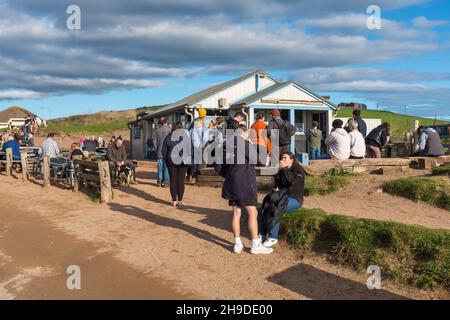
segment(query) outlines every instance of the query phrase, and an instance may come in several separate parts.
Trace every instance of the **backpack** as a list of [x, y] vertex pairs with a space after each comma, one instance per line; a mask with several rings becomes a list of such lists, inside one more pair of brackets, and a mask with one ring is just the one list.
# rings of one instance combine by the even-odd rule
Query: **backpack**
[[284, 120], [280, 122], [275, 121], [277, 125], [279, 130], [279, 145], [281, 146], [285, 146], [289, 145], [291, 141], [291, 137], [295, 134], [296, 128], [291, 124]]

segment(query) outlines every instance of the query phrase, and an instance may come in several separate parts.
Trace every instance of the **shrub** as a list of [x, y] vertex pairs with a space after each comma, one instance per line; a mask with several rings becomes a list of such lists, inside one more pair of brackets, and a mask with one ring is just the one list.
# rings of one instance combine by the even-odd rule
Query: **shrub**
[[450, 232], [443, 230], [435, 230], [417, 226], [411, 226], [398, 223], [332, 215], [319, 210], [300, 209], [293, 213], [284, 216], [281, 227], [281, 233], [285, 240], [296, 249], [303, 252], [310, 251], [327, 255], [330, 260], [341, 265], [348, 266], [357, 271], [364, 272], [371, 265], [380, 266], [383, 277], [397, 283], [423, 289], [433, 289], [439, 286], [450, 289]]
[[384, 191], [390, 194], [403, 197], [415, 201], [422, 201], [447, 210], [450, 210], [450, 187], [448, 182], [440, 178], [422, 177], [409, 177], [392, 181], [385, 184]]

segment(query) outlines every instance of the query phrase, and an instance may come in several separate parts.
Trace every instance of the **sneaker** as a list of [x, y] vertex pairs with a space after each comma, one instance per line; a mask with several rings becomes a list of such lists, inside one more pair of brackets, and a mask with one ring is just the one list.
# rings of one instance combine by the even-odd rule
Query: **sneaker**
[[264, 240], [263, 246], [267, 248], [271, 248], [272, 247], [278, 243], [278, 240], [273, 238], [268, 238], [265, 242]]
[[157, 187], [161, 187], [161, 183], [159, 182], [157, 182]]
[[253, 254], [257, 255], [260, 254], [270, 254], [274, 251], [273, 250], [272, 248], [267, 248], [260, 243], [259, 244], [259, 245], [255, 247], [252, 247], [250, 251], [252, 255]]
[[235, 244], [234, 247], [234, 253], [238, 254], [241, 253], [244, 247], [243, 244]]

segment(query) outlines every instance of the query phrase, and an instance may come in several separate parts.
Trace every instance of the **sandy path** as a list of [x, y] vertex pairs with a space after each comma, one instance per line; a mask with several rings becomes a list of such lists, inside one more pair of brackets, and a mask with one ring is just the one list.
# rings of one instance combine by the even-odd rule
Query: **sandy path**
[[[154, 185], [155, 168], [140, 167], [138, 174], [139, 185], [115, 191], [115, 201], [107, 205], [91, 204], [83, 193], [78, 194], [52, 187], [45, 189], [32, 183], [24, 184], [19, 181], [0, 176], [0, 199], [7, 199], [22, 211], [31, 214], [65, 234], [76, 238], [82, 243], [88, 243], [95, 247], [98, 254], [108, 252], [114, 259], [138, 272], [144, 277], [158, 278], [179, 295], [218, 299], [387, 299], [448, 297], [448, 293], [442, 292], [430, 293], [396, 287], [383, 281], [383, 290], [371, 291], [365, 287], [366, 277], [328, 263], [323, 258], [312, 256], [301, 258], [283, 244], [276, 248], [275, 253], [269, 256], [254, 256], [246, 252], [240, 255], [231, 254], [230, 216], [226, 201], [220, 199], [220, 190], [211, 188], [188, 187], [186, 191], [186, 208], [183, 212], [169, 207], [169, 190], [158, 188]], [[121, 289], [106, 286], [104, 291]], [[24, 284], [24, 293], [29, 287]], [[249, 247], [249, 240], [244, 243]], [[11, 195], [10, 190], [17, 191]], [[40, 241], [39, 235], [35, 241]], [[23, 200], [25, 194], [27, 201]]]

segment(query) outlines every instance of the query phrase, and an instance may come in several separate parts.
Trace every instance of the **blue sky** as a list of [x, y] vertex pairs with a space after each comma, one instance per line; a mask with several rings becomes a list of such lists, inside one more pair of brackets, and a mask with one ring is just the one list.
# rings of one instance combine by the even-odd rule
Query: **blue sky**
[[[123, 1], [101, 0], [94, 1], [38, 0], [0, 0], [0, 108], [15, 105], [23, 106], [47, 119], [74, 114], [129, 108], [170, 103], [194, 92], [258, 69], [263, 69], [284, 80], [294, 80], [324, 95], [331, 95], [334, 103], [354, 101], [367, 103], [369, 107], [401, 112], [406, 108], [409, 114], [450, 119], [450, 15], [447, 0], [377, 0], [381, 10], [381, 30], [369, 30], [366, 25], [368, 16], [366, 9], [373, 1], [357, 0], [342, 1], [326, 0], [285, 1], [277, 0], [135, 0]], [[81, 10], [81, 30], [68, 30], [66, 26], [66, 7], [71, 4], [78, 4]]]

